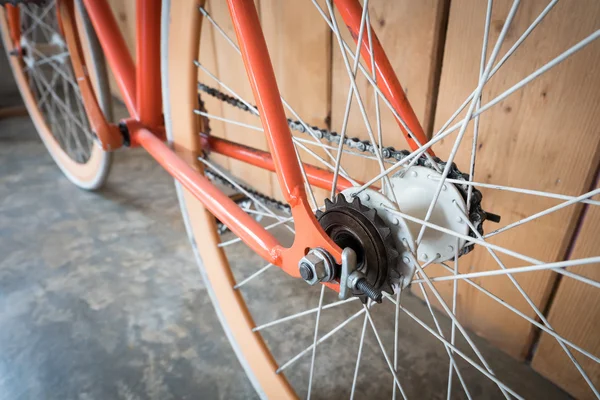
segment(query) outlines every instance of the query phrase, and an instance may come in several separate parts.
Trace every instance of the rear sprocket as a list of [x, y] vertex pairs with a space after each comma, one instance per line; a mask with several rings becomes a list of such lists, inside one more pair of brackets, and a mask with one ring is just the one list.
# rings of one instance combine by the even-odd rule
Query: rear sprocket
[[[399, 255], [391, 230], [378, 214], [378, 211], [363, 205], [358, 197], [354, 197], [352, 201], [348, 202], [343, 194], [339, 194], [332, 203], [329, 199], [325, 199], [325, 211], [318, 210], [316, 214], [317, 219], [325, 231], [340, 248], [351, 248], [357, 253], [357, 270], [363, 274], [368, 283], [378, 290], [393, 293], [392, 282], [399, 278], [399, 274], [393, 267], [398, 264]], [[353, 295], [358, 296], [366, 303], [367, 296], [359, 290], [353, 288]]]

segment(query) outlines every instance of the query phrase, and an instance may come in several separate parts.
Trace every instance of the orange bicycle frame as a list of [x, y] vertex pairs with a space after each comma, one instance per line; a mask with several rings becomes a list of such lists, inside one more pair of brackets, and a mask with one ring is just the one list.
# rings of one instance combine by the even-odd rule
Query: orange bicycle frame
[[[160, 58], [161, 0], [137, 0], [136, 35], [136, 63], [132, 59], [110, 7], [105, 0], [82, 0], [112, 71], [130, 116], [117, 126], [106, 121], [98, 105], [88, 76], [76, 26], [73, 0], [58, 0], [60, 24], [72, 57], [73, 67], [91, 125], [103, 149], [112, 150], [122, 145], [141, 146], [216, 217], [258, 254], [294, 277], [299, 277], [297, 264], [310, 248], [323, 247], [341, 264], [341, 250], [326, 234], [317, 221], [308, 203], [305, 185], [290, 132], [256, 9], [253, 0], [227, 0], [245, 66], [264, 129], [270, 152], [265, 152], [218, 138], [203, 135], [199, 137], [203, 148], [275, 172], [285, 200], [290, 206], [297, 234], [291, 247], [285, 248], [265, 229], [199, 172], [176, 154], [164, 141], [164, 126], [162, 110]], [[411, 107], [376, 35], [372, 32], [373, 54], [378, 86], [401, 118], [405, 121], [410, 133], [398, 124], [413, 151], [419, 146], [416, 142], [425, 143], [427, 139]], [[362, 7], [357, 0], [333, 0], [356, 41], [360, 26]], [[330, 190], [333, 180], [333, 173], [309, 165], [303, 165], [310, 184]], [[12, 38], [18, 42], [18, 9], [9, 7], [8, 19]], [[365, 34], [360, 52], [367, 66], [371, 66], [371, 50]], [[351, 183], [340, 177], [336, 189], [341, 190], [351, 187]], [[337, 283], [326, 283], [335, 290], [340, 290]]]

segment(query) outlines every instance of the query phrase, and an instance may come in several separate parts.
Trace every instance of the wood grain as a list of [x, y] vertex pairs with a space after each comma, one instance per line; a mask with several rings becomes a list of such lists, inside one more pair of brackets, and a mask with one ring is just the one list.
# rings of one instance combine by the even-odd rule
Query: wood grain
[[[431, 0], [419, 2], [374, 0], [369, 2], [369, 9], [372, 26], [386, 51], [387, 55], [399, 78], [418, 118], [423, 125], [426, 132], [430, 129], [429, 123], [434, 101], [432, 96], [438, 65], [438, 52], [441, 17], [447, 2], [440, 0]], [[350, 82], [337, 40], [333, 39], [332, 85], [332, 129], [339, 132], [342, 126]], [[408, 147], [392, 114], [381, 100], [381, 121], [384, 146], [393, 146], [399, 149]], [[377, 162], [350, 155], [344, 155], [342, 164], [355, 179], [364, 180], [371, 177], [380, 170]], [[375, 138], [377, 135], [374, 93], [369, 82], [358, 72], [357, 82]], [[368, 132], [356, 100], [353, 99], [347, 131], [347, 135], [369, 140]], [[355, 49], [354, 41], [348, 32], [341, 17], [336, 15], [342, 36], [352, 49]]]
[[[575, 195], [579, 195], [588, 189], [595, 165], [600, 137], [597, 127], [600, 122], [600, 76], [591, 72], [600, 61], [600, 43], [594, 43], [482, 115], [474, 181]], [[558, 4], [515, 54], [489, 82], [483, 94], [484, 104], [598, 28], [600, 4], [594, 1], [563, 1]], [[477, 85], [486, 3], [474, 0], [452, 3], [450, 13], [435, 125], [439, 128]], [[460, 284], [458, 314], [464, 324], [517, 358], [524, 359], [530, 348], [533, 331], [531, 325], [474, 288]], [[554, 261], [562, 258], [581, 207], [573, 206], [493, 237], [490, 242], [544, 261]], [[489, 232], [555, 205], [558, 201], [514, 193], [483, 190], [485, 209], [502, 216], [501, 225], [485, 223], [485, 231]], [[516, 275], [517, 280], [535, 303], [543, 310], [556, 277], [552, 272]], [[548, 3], [542, 0], [522, 2], [500, 52], [504, 54]], [[507, 277], [490, 277], [478, 280], [484, 287], [530, 316], [535, 315]], [[460, 272], [497, 269], [498, 265], [484, 249], [480, 248], [460, 260]], [[500, 32], [512, 1], [495, 1], [493, 11], [488, 56]], [[461, 170], [468, 173], [472, 134], [470, 127], [455, 160]], [[453, 135], [436, 147], [437, 154], [445, 159], [454, 143]], [[500, 255], [506, 267], [523, 266], [524, 262]], [[451, 284], [438, 285], [448, 298]], [[431, 267], [430, 274], [445, 273]]]
[[[112, 10], [121, 32], [124, 38], [130, 53], [132, 56], [135, 63], [136, 56], [136, 1], [129, 1], [107, 0]], [[109, 77], [111, 92], [116, 98], [122, 101], [122, 97], [115, 79], [113, 71], [109, 68]]]
[[[225, 40], [223, 36], [215, 31], [214, 37], [217, 73], [218, 78], [227, 85], [240, 96], [247, 101], [254, 103], [252, 92], [244, 66], [241, 55]], [[270, 172], [232, 159], [228, 161], [231, 173], [257, 190], [272, 196], [273, 190]], [[255, 130], [226, 123], [224, 127], [225, 137], [232, 141], [264, 150], [268, 150], [268, 148], [264, 134]], [[226, 2], [210, 1], [210, 11], [215, 20], [233, 41], [237, 43], [235, 31], [233, 27]], [[244, 111], [223, 104], [222, 116], [228, 119], [260, 127], [260, 119]]]
[[[215, 44], [215, 35], [217, 34], [213, 25], [207, 20], [203, 18], [202, 23], [200, 39], [200, 51], [198, 61], [208, 70], [213, 74], [218, 74], [217, 60]], [[223, 116], [223, 108], [224, 106], [222, 102], [208, 95], [202, 95], [201, 99], [207, 112], [217, 115]], [[225, 123], [215, 119], [211, 119], [207, 125], [210, 130], [210, 134], [218, 137], [225, 138], [226, 134]], [[209, 85], [213, 87], [218, 87], [218, 83], [202, 70], [198, 68], [198, 81]], [[212, 154], [210, 159], [220, 166], [228, 170], [230, 169], [230, 165], [229, 158], [216, 154]], [[211, 11], [211, 2], [207, 2], [205, 6], [210, 13]], [[206, 134], [206, 124], [203, 124], [204, 128]], [[201, 119], [203, 122], [207, 119]]]
[[[550, 324], [557, 333], [595, 355], [600, 355], [600, 291], [587, 284], [565, 277], [561, 281], [552, 303], [548, 317]], [[533, 368], [577, 398], [584, 399], [593, 399], [594, 395], [582, 376], [555, 339], [546, 333], [542, 333], [537, 350], [534, 355], [532, 363]], [[591, 205], [589, 211], [585, 216], [580, 235], [575, 243], [571, 258], [575, 259], [594, 256], [598, 256], [598, 237], [600, 237], [600, 208]], [[575, 351], [571, 350], [575, 357], [597, 388], [600, 387], [600, 365]], [[600, 264], [592, 264], [584, 266], [569, 268], [570, 271], [600, 282]]]
[[[281, 95], [309, 126], [327, 126], [330, 113], [330, 50], [331, 32], [314, 7], [306, 2], [284, 2], [277, 0], [261, 0], [261, 22]], [[301, 158], [304, 162], [324, 168], [325, 166], [301, 148], [298, 148]], [[276, 175], [272, 174], [273, 195], [282, 200]], [[328, 192], [314, 187], [313, 191], [320, 204]], [[316, 146], [306, 145], [320, 156], [327, 159], [326, 153]], [[306, 134], [293, 132], [293, 134], [303, 139], [309, 138]], [[286, 109], [287, 117], [296, 118]]]

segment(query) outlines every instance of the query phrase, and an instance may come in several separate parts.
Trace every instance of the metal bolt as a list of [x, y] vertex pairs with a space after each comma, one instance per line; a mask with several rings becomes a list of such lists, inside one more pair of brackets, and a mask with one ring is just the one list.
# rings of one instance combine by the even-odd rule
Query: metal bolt
[[381, 291], [372, 286], [365, 278], [364, 274], [359, 271], [355, 271], [348, 276], [347, 284], [350, 288], [354, 288], [359, 290], [363, 292], [366, 296], [379, 303], [383, 302], [382, 301], [382, 295]]
[[361, 291], [370, 298], [378, 303], [382, 303], [382, 292], [375, 288], [369, 283], [367, 282], [365, 278], [360, 278], [356, 283], [356, 288]]
[[314, 275], [313, 272], [310, 267], [307, 263], [302, 263], [299, 267], [299, 271], [302, 278], [306, 281], [308, 281], [312, 279]]

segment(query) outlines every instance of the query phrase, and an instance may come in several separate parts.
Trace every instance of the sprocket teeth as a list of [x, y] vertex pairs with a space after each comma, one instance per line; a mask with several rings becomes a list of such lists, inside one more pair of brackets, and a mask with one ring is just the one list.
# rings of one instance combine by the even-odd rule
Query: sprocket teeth
[[397, 270], [393, 269], [389, 269], [388, 272], [388, 279], [395, 280], [399, 279], [401, 276], [401, 275]]
[[332, 207], [334, 203], [328, 198], [325, 198], [324, 202], [325, 206], [325, 209], [328, 210]]
[[323, 211], [319, 210], [317, 210], [315, 214], [317, 218], [320, 218], [324, 213]]
[[360, 197], [355, 196], [352, 201], [351, 203], [352, 205], [353, 206], [362, 210], [364, 208], [365, 208], [362, 204], [359, 198]]
[[390, 281], [387, 281], [381, 286], [380, 290], [389, 294], [393, 294], [394, 293], [392, 285], [388, 282]]
[[377, 216], [377, 213], [375, 209], [368, 209], [370, 210], [366, 211], [365, 215], [367, 215], [370, 219], [374, 221], [376, 216]]
[[380, 231], [384, 240], [387, 240], [391, 235], [391, 229], [387, 227], [384, 227], [380, 228]]
[[337, 197], [336, 204], [342, 204], [346, 205], [349, 204], [346, 199], [344, 195], [340, 193]]

